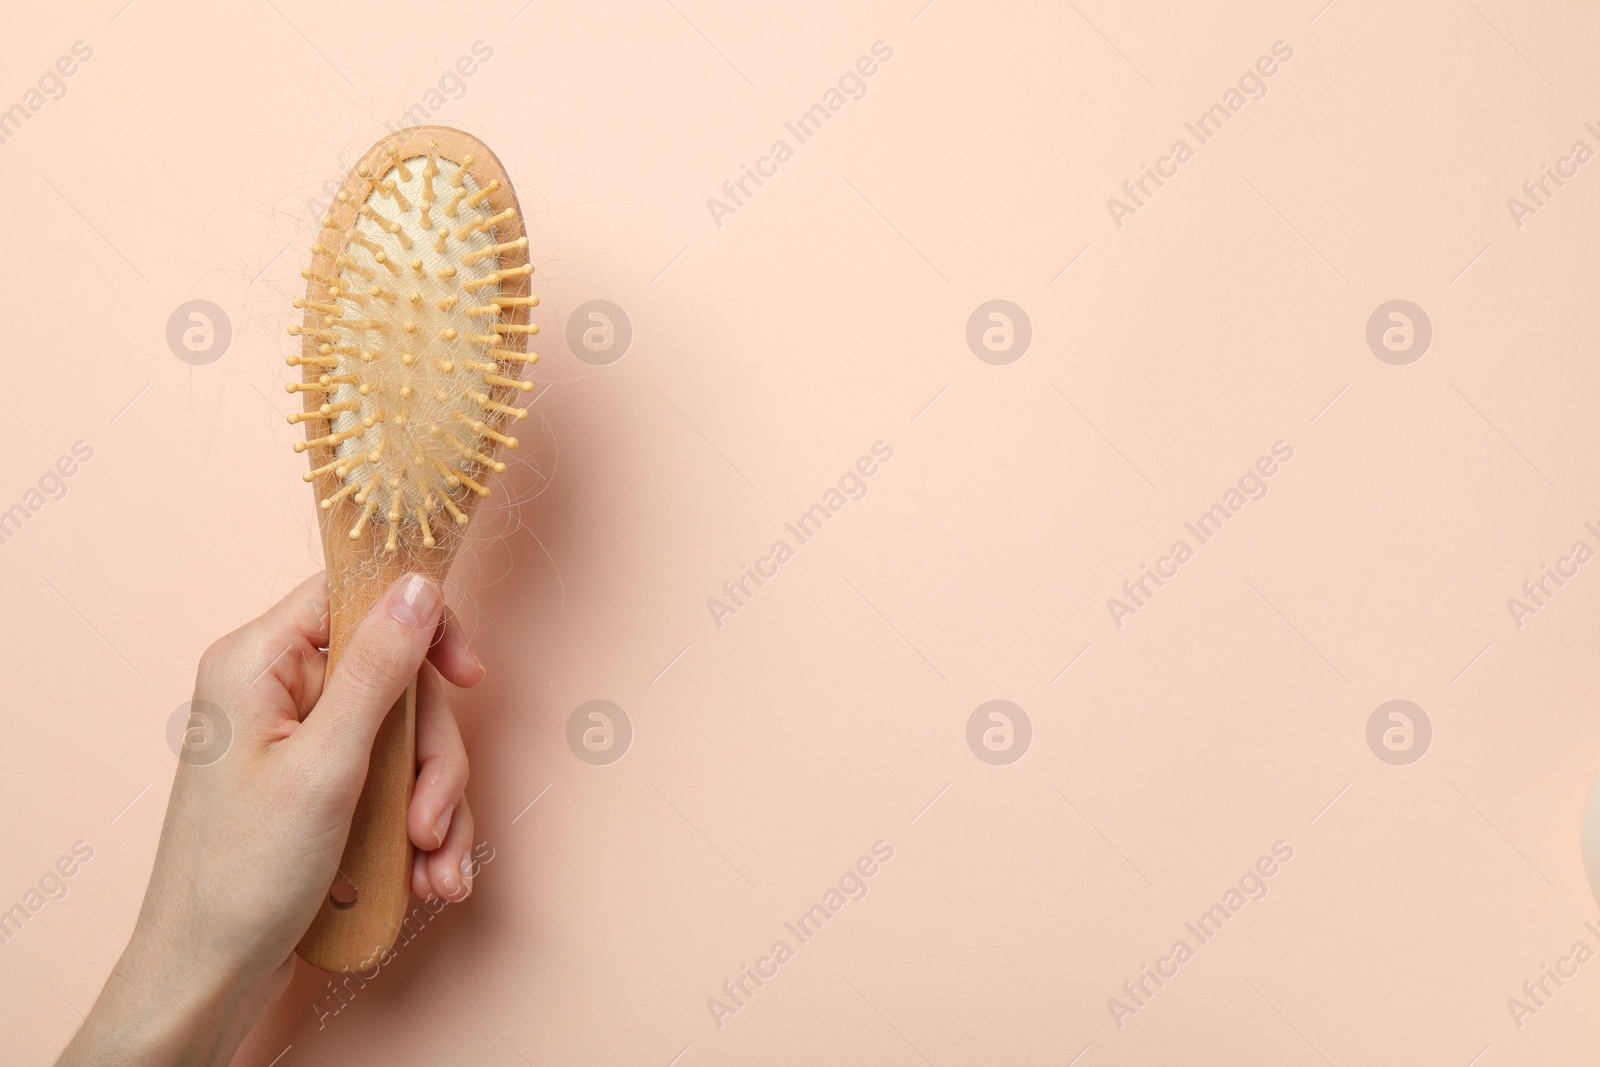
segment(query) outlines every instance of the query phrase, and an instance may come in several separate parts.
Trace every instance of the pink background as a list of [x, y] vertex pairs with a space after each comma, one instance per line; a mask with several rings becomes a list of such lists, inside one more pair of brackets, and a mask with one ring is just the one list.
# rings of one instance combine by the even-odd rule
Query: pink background
[[[469, 796], [494, 855], [469, 903], [448, 908], [334, 1016], [322, 975], [305, 968], [236, 1060], [251, 1067], [369, 1062], [727, 1064], [1570, 1064], [1594, 1057], [1600, 962], [1588, 962], [1536, 1013], [1514, 1020], [1506, 1002], [1600, 923], [1579, 853], [1583, 800], [1600, 759], [1594, 662], [1600, 564], [1591, 562], [1518, 627], [1506, 602], [1600, 521], [1594, 315], [1600, 162], [1590, 162], [1519, 226], [1505, 203], [1600, 120], [1599, 12], [1579, 3], [1441, 2], [987, 5], [951, 0], [791, 5], [490, 3], [430, 23], [437, 5], [98, 1], [15, 12], [0, 47], [0, 107], [83, 40], [94, 53], [0, 150], [10, 371], [0, 509], [19, 501], [77, 440], [94, 453], [0, 550], [11, 734], [0, 754], [0, 909], [15, 903], [80, 839], [95, 855], [0, 953], [0, 1010], [13, 1062], [47, 1062], [79, 1022], [133, 925], [176, 759], [164, 736], [202, 648], [320, 567], [282, 358], [321, 188], [413, 104], [490, 142], [517, 181], [530, 226], [547, 388], [450, 592], [490, 668], [487, 685], [457, 701], [474, 767]], [[706, 1004], [878, 840], [894, 859], [720, 1029]], [[1294, 457], [1120, 629], [1105, 603], [1280, 440]], [[894, 457], [720, 629], [705, 604], [881, 440]], [[1254, 99], [1119, 228], [1106, 205], [1278, 41], [1294, 49]], [[567, 747], [567, 717], [593, 698], [620, 704], [635, 732], [625, 759], [594, 767]], [[606, 367], [575, 359], [564, 338], [574, 307], [613, 300], [633, 323], [632, 348]], [[967, 347], [967, 318], [991, 298], [1024, 308], [1034, 339], [1020, 361], [992, 366]], [[1420, 305], [1435, 333], [1421, 360], [1396, 367], [1367, 347], [1368, 316], [1395, 298]], [[1033, 727], [1023, 759], [992, 766], [967, 746], [968, 716], [991, 698], [1016, 702]], [[234, 339], [216, 362], [191, 366], [167, 346], [167, 318], [193, 298], [224, 308]], [[1367, 719], [1394, 698], [1419, 704], [1434, 732], [1421, 760], [1392, 766], [1367, 747]], [[1294, 855], [1209, 944], [1184, 930], [1280, 840]], [[880, 40], [894, 53], [805, 145], [784, 130]], [[1106, 1002], [1183, 937], [1196, 955], [1120, 1028]], [[795, 154], [719, 228], [705, 202], [781, 137]], [[492, 50], [453, 99], [426, 95], [477, 40]]]

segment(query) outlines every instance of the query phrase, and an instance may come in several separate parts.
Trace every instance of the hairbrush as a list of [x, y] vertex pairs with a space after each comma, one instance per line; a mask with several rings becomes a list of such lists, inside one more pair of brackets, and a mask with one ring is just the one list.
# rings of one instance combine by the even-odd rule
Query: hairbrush
[[[307, 430], [293, 448], [311, 456], [305, 480], [315, 484], [330, 596], [330, 672], [359, 622], [393, 581], [413, 571], [444, 580], [478, 501], [489, 495], [488, 474], [505, 471], [496, 449], [517, 447], [507, 425], [528, 415], [511, 401], [532, 388], [519, 374], [539, 357], [524, 349], [532, 334], [529, 246], [511, 183], [497, 158], [477, 138], [443, 126], [402, 130], [372, 147], [344, 179], [312, 251], [305, 298], [294, 301], [304, 320], [288, 329], [303, 345], [287, 362], [302, 369], [302, 379], [286, 387], [304, 398], [303, 410], [287, 417]], [[367, 777], [334, 885], [297, 949], [304, 960], [327, 971], [368, 969], [393, 944], [409, 905], [412, 856], [406, 821], [415, 772], [416, 681], [389, 711], [375, 739]]]

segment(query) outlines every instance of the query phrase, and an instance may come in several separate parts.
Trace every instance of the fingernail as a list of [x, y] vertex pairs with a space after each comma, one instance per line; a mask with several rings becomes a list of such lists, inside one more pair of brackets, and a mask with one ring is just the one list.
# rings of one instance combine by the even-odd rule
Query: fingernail
[[469, 854], [463, 853], [460, 862], [460, 866], [463, 884], [467, 892], [470, 893], [472, 886], [472, 861]]
[[433, 833], [436, 839], [436, 846], [442, 846], [444, 836], [448, 829], [451, 816], [456, 805], [452, 803], [443, 810], [437, 819], [433, 827]]
[[480, 676], [480, 680], [486, 677], [486, 668], [481, 659], [474, 652], [473, 657]]
[[434, 628], [437, 624], [442, 602], [437, 583], [422, 574], [411, 574], [396, 584], [391, 593], [389, 609], [392, 619], [412, 629]]

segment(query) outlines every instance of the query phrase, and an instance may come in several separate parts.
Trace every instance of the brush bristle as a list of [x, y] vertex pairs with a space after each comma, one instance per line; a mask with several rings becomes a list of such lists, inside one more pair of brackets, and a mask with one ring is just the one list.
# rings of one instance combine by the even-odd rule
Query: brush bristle
[[455, 162], [441, 157], [431, 141], [427, 153], [405, 158], [391, 145], [378, 169], [357, 172], [366, 183], [363, 197], [341, 190], [338, 200], [355, 218], [341, 231], [324, 218], [333, 235], [312, 249], [335, 264], [329, 273], [302, 272], [326, 291], [326, 300], [296, 300], [305, 321], [288, 332], [311, 339], [317, 354], [288, 357], [290, 365], [308, 365], [323, 373], [288, 385], [288, 391], [321, 394], [320, 408], [288, 416], [291, 422], [309, 422], [307, 440], [294, 445], [297, 452], [324, 445], [334, 451], [332, 461], [307, 473], [307, 482], [332, 472], [343, 484], [319, 504], [330, 511], [347, 497], [361, 509], [347, 535], [359, 539], [371, 524], [387, 524], [386, 551], [396, 552], [401, 526], [415, 522], [427, 548], [435, 545], [434, 522], [446, 520], [465, 526], [464, 493], [488, 496], [481, 474], [506, 469], [492, 454], [497, 443], [515, 449], [517, 441], [497, 428], [528, 413], [494, 398], [533, 387], [518, 378], [521, 365], [539, 357], [519, 351], [515, 335], [537, 334], [538, 326], [503, 321], [501, 315], [537, 305], [538, 297], [502, 295], [503, 283], [532, 273], [532, 266], [501, 267], [506, 258], [521, 259], [528, 239], [498, 241], [497, 228], [513, 228], [514, 206], [495, 214], [488, 204], [501, 182], [482, 184], [471, 174], [472, 155]]

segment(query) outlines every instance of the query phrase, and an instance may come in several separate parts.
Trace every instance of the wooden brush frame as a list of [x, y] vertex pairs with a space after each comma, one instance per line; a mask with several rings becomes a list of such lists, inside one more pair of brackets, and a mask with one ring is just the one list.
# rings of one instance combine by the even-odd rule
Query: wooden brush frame
[[[416, 771], [415, 734], [417, 685], [415, 680], [394, 704], [376, 735], [367, 775], [335, 882], [296, 951], [305, 960], [327, 972], [365, 971], [378, 963], [393, 945], [409, 908], [413, 852], [406, 825]], [[328, 668], [331, 673], [358, 624], [392, 583], [411, 571], [425, 573], [443, 581], [468, 527], [447, 521], [433, 524], [434, 546], [424, 546], [419, 524], [403, 518], [396, 552], [386, 552], [387, 523], [369, 522], [357, 540], [347, 535], [361, 511], [347, 496], [319, 514], [331, 602], [331, 627]], [[305, 301], [329, 302], [328, 285], [314, 276], [337, 279], [341, 272], [335, 261], [374, 185], [361, 172], [380, 180], [394, 164], [391, 146], [407, 164], [429, 154], [458, 163], [471, 155], [470, 172], [482, 190], [497, 179], [500, 185], [485, 197], [493, 215], [518, 206], [510, 179], [495, 155], [477, 138], [449, 127], [430, 126], [407, 129], [376, 143], [346, 176], [341, 187], [349, 202], [334, 201], [314, 252]], [[525, 236], [524, 221], [519, 211], [493, 229], [496, 241], [510, 242]], [[333, 497], [343, 485], [337, 473], [325, 473], [313, 481], [317, 500]], [[521, 275], [500, 282], [501, 296], [528, 296], [531, 278]], [[308, 449], [312, 471], [334, 462], [335, 446], [319, 445]], [[527, 324], [530, 307], [506, 307], [500, 322]], [[528, 263], [524, 247], [499, 257], [502, 270]], [[498, 347], [525, 352], [525, 334], [511, 332]], [[354, 889], [354, 901], [340, 904], [331, 892], [347, 880]], [[308, 335], [302, 337], [303, 357], [318, 356], [318, 339]], [[303, 380], [313, 383], [325, 370], [314, 363], [303, 364]], [[520, 377], [522, 363], [500, 360], [505, 378]], [[500, 385], [490, 393], [499, 403], [509, 403], [515, 391]], [[470, 515], [479, 498], [468, 492], [456, 504]], [[316, 411], [323, 401], [320, 393], [306, 392], [306, 411]], [[495, 441], [479, 437], [479, 450], [495, 456]], [[485, 414], [482, 419], [501, 430], [506, 417]], [[478, 462], [472, 476], [481, 483], [490, 472]]]

